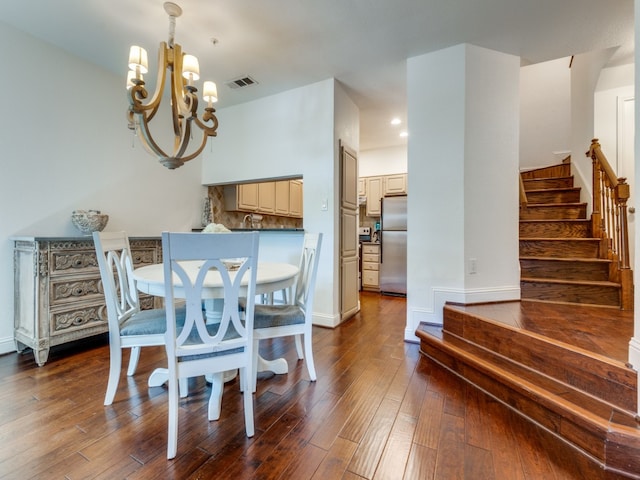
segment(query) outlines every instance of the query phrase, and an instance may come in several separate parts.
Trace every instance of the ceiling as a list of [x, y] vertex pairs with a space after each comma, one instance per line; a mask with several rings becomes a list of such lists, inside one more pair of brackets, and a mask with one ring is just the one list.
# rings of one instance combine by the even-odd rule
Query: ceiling
[[[610, 63], [615, 64], [633, 63], [634, 0], [273, 0], [177, 0], [184, 14], [177, 19], [176, 40], [186, 52], [196, 55], [200, 62], [201, 78], [217, 81], [219, 97], [218, 109], [334, 77], [343, 85], [361, 112], [360, 150], [399, 145], [406, 141], [397, 135], [402, 127], [390, 127], [390, 119], [396, 116], [406, 121], [406, 59], [457, 44], [467, 43], [519, 56], [523, 65], [619, 46]], [[4, 4], [0, 14], [1, 20], [122, 76], [124, 85], [129, 46], [135, 44], [145, 47], [149, 53], [150, 69], [154, 76], [158, 42], [168, 40], [168, 18], [163, 8], [163, 0], [14, 0]], [[244, 89], [229, 89], [224, 82], [249, 75], [259, 83]]]

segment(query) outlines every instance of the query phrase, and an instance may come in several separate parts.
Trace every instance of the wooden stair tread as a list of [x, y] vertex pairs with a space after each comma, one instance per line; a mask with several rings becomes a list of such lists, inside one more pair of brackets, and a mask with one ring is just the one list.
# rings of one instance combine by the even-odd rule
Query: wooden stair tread
[[574, 207], [578, 206], [580, 207], [588, 205], [584, 202], [570, 202], [568, 203], [538, 203], [536, 204], [528, 203], [526, 208], [534, 208], [565, 207]]
[[572, 192], [573, 191], [580, 190], [580, 187], [552, 187], [554, 188], [532, 189], [525, 189], [525, 190], [527, 194], [532, 193], [554, 192], [563, 192], [568, 191]]
[[[634, 412], [629, 412], [602, 400], [580, 391], [571, 386], [513, 362], [506, 360], [497, 360], [497, 355], [488, 353], [484, 354], [479, 352], [480, 347], [474, 348], [468, 344], [463, 348], [445, 339], [448, 334], [444, 333], [440, 337], [432, 336], [429, 331], [420, 330], [416, 332], [420, 338], [431, 343], [437, 342], [450, 353], [479, 369], [484, 373], [524, 395], [535, 400], [535, 402], [579, 424], [590, 424], [591, 428], [604, 434], [608, 432], [622, 431], [640, 437], [640, 429], [634, 419]], [[615, 411], [621, 415], [619, 417], [611, 414]], [[617, 417], [615, 424], [611, 421], [613, 417]]]
[[574, 280], [566, 280], [550, 278], [534, 277], [521, 277], [521, 282], [528, 282], [556, 284], [559, 285], [565, 284], [591, 286], [598, 286], [614, 288], [621, 288], [620, 284], [618, 283], [607, 281], [596, 281]]
[[542, 261], [565, 262], [593, 263], [610, 264], [612, 261], [609, 259], [594, 258], [572, 257], [552, 257], [530, 256], [519, 256], [520, 260], [537, 260]]
[[595, 237], [534, 237], [519, 237], [519, 241], [547, 241], [560, 242], [564, 241], [579, 242], [600, 242], [600, 239]]
[[590, 223], [590, 220], [584, 219], [575, 219], [569, 218], [567, 219], [523, 219], [519, 221], [522, 223], [528, 222], [533, 223], [543, 223], [554, 222], [558, 223], [562, 222], [581, 223]]

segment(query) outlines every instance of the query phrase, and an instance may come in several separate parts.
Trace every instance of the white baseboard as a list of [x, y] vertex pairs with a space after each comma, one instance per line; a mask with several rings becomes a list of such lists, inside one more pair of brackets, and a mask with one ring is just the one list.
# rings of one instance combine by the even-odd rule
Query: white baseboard
[[520, 286], [514, 286], [512, 287], [506, 287], [483, 289], [472, 289], [466, 290], [442, 288], [434, 288], [433, 293], [431, 307], [421, 308], [410, 308], [408, 316], [410, 320], [405, 331], [405, 340], [410, 341], [416, 341], [417, 339], [414, 334], [415, 331], [421, 323], [425, 323], [433, 325], [443, 325], [443, 308], [445, 303], [450, 302], [462, 304], [468, 304], [507, 301], [518, 301], [521, 297]]
[[6, 337], [0, 339], [0, 354], [4, 354], [16, 351], [14, 339], [13, 337]]

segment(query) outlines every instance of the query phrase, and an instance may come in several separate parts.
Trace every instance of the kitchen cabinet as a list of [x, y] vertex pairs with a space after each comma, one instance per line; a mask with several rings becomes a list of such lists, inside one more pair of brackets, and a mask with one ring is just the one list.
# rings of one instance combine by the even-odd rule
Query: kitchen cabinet
[[362, 286], [363, 290], [374, 291], [379, 291], [379, 273], [380, 251], [380, 244], [372, 244], [362, 243], [362, 269], [361, 273], [362, 277]]
[[258, 183], [255, 184], [248, 184], [228, 185], [224, 187], [224, 195], [225, 209], [228, 211], [235, 211], [258, 212]]
[[365, 178], [361, 177], [362, 178], [358, 178], [358, 197], [362, 197], [366, 196], [366, 183]]
[[258, 205], [257, 212], [265, 214], [275, 214], [275, 182], [262, 182], [257, 184], [258, 186]]
[[282, 216], [289, 216], [290, 212], [290, 181], [276, 181], [275, 184], [275, 214]]
[[388, 175], [384, 176], [384, 196], [397, 195], [402, 195], [407, 194], [407, 173], [401, 174]]
[[[19, 352], [31, 347], [38, 366], [44, 365], [48, 358], [50, 347], [108, 332], [108, 323], [103, 288], [92, 236], [81, 237], [14, 237], [14, 330], [15, 348]], [[162, 258], [160, 238], [130, 238], [134, 267], [161, 262]], [[141, 307], [145, 309], [161, 307], [161, 299], [140, 294]]]
[[303, 218], [303, 182], [300, 180], [289, 180], [289, 216], [299, 218]]
[[383, 195], [383, 177], [379, 176], [374, 177], [365, 177], [366, 181], [366, 195], [367, 199], [366, 208], [366, 216], [381, 216], [381, 202], [380, 200]]
[[263, 214], [303, 218], [303, 182], [299, 180], [284, 180], [279, 181], [252, 183], [248, 184], [226, 185], [224, 189], [224, 202], [226, 211], [254, 212]]

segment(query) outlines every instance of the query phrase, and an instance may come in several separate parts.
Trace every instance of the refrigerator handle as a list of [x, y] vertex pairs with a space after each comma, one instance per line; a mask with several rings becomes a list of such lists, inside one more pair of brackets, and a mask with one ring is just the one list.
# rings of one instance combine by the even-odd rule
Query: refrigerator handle
[[383, 248], [383, 233], [384, 229], [383, 220], [383, 214], [384, 202], [382, 197], [380, 200], [380, 224], [379, 239], [380, 249], [379, 247], [380, 253], [380, 264], [384, 263], [383, 262], [383, 254], [382, 256]]

